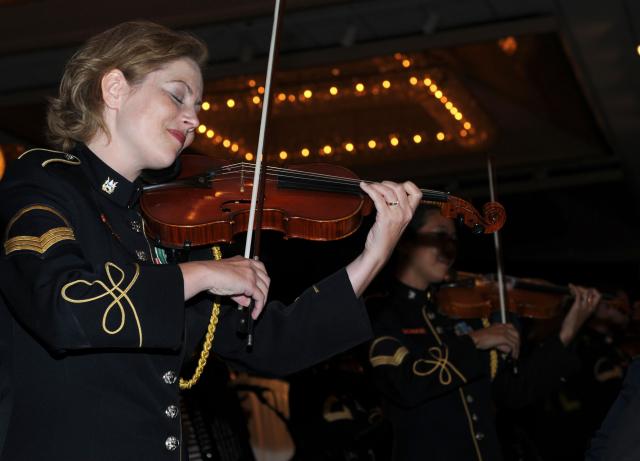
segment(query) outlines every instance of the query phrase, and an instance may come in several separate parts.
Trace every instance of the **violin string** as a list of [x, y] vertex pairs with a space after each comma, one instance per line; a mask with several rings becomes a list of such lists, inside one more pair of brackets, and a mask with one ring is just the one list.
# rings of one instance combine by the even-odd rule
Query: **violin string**
[[[356, 178], [346, 178], [327, 174], [307, 172], [302, 170], [296, 170], [274, 167], [268, 167], [269, 170], [274, 171], [280, 171], [284, 177], [293, 177], [286, 174], [302, 175], [311, 179], [327, 178], [327, 180], [337, 180], [337, 182], [343, 184], [348, 183], [358, 185], [362, 182], [369, 184], [375, 183], [375, 181], [364, 180]], [[444, 196], [449, 196], [446, 193], [438, 191], [426, 189], [420, 189], [422, 193], [437, 194]], [[253, 165], [252, 163], [247, 165]]]
[[[305, 181], [321, 185], [334, 186], [343, 186], [352, 188], [354, 190], [359, 190], [360, 180], [328, 176], [329, 179], [325, 179], [317, 175], [302, 173], [265, 173], [266, 177], [274, 180], [291, 179], [303, 182]], [[443, 192], [425, 189], [421, 189], [422, 194], [426, 195], [435, 200], [447, 201], [449, 196]], [[239, 173], [235, 172], [229, 172], [227, 173], [218, 174], [218, 178], [223, 175], [240, 177]], [[372, 181], [362, 181], [368, 183], [372, 183]]]
[[[281, 172], [275, 172], [267, 168], [267, 174], [272, 177], [278, 177], [290, 179], [307, 179], [327, 182], [328, 183], [341, 184], [345, 185], [349, 184], [358, 185], [362, 180], [322, 174], [292, 170], [281, 170]], [[236, 174], [241, 171], [248, 174], [252, 170], [246, 170], [242, 168], [240, 169], [227, 171], [223, 173], [219, 173], [218, 176]]]
[[[369, 181], [311, 172], [274, 167], [267, 167], [267, 176], [282, 179], [311, 180], [315, 182], [324, 183], [328, 185], [337, 185], [358, 187], [361, 182], [371, 184], [375, 181]], [[243, 162], [227, 166], [221, 168], [222, 173], [217, 173], [217, 176], [230, 175], [241, 173], [250, 174], [255, 168], [253, 164]], [[420, 189], [423, 194], [432, 196], [432, 198], [447, 199], [448, 194], [443, 192], [427, 189]]]
[[[287, 178], [303, 178], [333, 180], [342, 183], [348, 183], [359, 184], [362, 180], [353, 178], [349, 178], [325, 174], [319, 173], [309, 172], [302, 170], [297, 170], [274, 167], [267, 167], [266, 169], [272, 176], [275, 174]], [[242, 162], [244, 163], [229, 166], [221, 168], [233, 172], [239, 170], [249, 174], [254, 169], [253, 164]], [[372, 181], [363, 181], [367, 183]]]
[[[326, 186], [333, 187], [337, 186], [346, 187], [351, 190], [360, 192], [360, 180], [338, 179], [323, 179], [313, 175], [295, 174], [282, 174], [266, 173], [266, 177], [270, 180], [293, 180], [300, 183], [302, 185], [308, 185], [312, 184], [320, 186]], [[421, 189], [421, 192], [424, 197], [436, 201], [445, 202], [449, 200], [449, 195], [443, 192]]]

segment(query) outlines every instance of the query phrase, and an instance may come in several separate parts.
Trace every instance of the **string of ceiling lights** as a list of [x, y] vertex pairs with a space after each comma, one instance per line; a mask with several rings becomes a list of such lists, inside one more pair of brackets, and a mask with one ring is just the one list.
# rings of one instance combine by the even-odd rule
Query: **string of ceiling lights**
[[[435, 77], [425, 70], [411, 70], [413, 63], [410, 57], [397, 52], [394, 57], [405, 71], [402, 76], [394, 80], [390, 78], [374, 79], [354, 79], [349, 83], [332, 82], [319, 85], [301, 85], [294, 91], [287, 92], [279, 91], [274, 98], [275, 107], [288, 105], [311, 104], [316, 100], [335, 100], [339, 98], [360, 97], [370, 95], [382, 95], [397, 88], [404, 90], [407, 85], [426, 92], [440, 104], [442, 110], [447, 112], [458, 128], [456, 133], [447, 133], [442, 130], [435, 133], [393, 131], [381, 136], [358, 140], [344, 138], [331, 144], [303, 145], [291, 150], [279, 149], [278, 158], [283, 161], [296, 155], [305, 159], [311, 155], [328, 156], [341, 152], [351, 154], [385, 148], [395, 149], [403, 145], [418, 144], [429, 141], [442, 142], [451, 141], [456, 135], [462, 138], [471, 137], [476, 133], [474, 125], [463, 113], [460, 108], [436, 81]], [[247, 83], [248, 91], [242, 96], [221, 98], [219, 102], [211, 99], [202, 102], [202, 111], [209, 112], [235, 111], [261, 107], [264, 88], [251, 78]], [[240, 140], [235, 140], [211, 126], [201, 123], [197, 129], [197, 134], [226, 149], [233, 155], [243, 156], [246, 161], [254, 160], [253, 152], [245, 147]], [[341, 72], [336, 67], [331, 73], [337, 77]]]

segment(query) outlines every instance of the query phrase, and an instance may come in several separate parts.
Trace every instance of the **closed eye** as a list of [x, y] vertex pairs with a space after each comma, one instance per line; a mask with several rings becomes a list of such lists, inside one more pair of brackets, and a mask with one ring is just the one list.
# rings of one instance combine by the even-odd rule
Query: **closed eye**
[[184, 103], [183, 102], [183, 100], [177, 96], [171, 93], [170, 93], [173, 100], [180, 104]]

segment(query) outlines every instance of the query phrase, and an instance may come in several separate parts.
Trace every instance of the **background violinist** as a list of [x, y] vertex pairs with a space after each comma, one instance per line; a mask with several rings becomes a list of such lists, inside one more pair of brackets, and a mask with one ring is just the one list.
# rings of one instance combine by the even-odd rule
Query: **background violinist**
[[408, 227], [398, 247], [394, 278], [382, 296], [372, 296], [369, 300], [375, 337], [369, 348], [369, 365], [383, 404], [384, 413], [393, 425], [393, 459], [398, 460], [419, 460], [427, 456], [433, 460], [448, 460], [502, 459], [501, 451], [496, 432], [492, 407], [493, 396], [511, 406], [518, 406], [535, 400], [560, 385], [561, 379], [579, 367], [577, 359], [567, 346], [598, 304], [601, 295], [595, 290], [574, 286], [575, 300], [559, 331], [547, 340], [519, 365], [519, 374], [513, 374], [504, 364], [497, 352], [505, 353], [517, 360], [520, 352], [520, 334], [512, 324], [490, 324], [487, 318], [462, 321], [447, 318], [439, 312], [433, 296], [434, 285], [444, 280], [455, 259], [456, 233], [453, 221], [440, 215], [437, 209], [420, 206]]

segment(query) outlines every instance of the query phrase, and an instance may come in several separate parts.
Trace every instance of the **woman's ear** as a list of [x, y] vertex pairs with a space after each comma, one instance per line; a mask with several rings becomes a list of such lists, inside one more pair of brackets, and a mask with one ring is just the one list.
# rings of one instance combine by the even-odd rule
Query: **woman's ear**
[[118, 69], [112, 69], [103, 76], [101, 82], [101, 86], [102, 96], [106, 107], [112, 109], [118, 109], [123, 101], [124, 97], [129, 91], [129, 85], [123, 73]]

